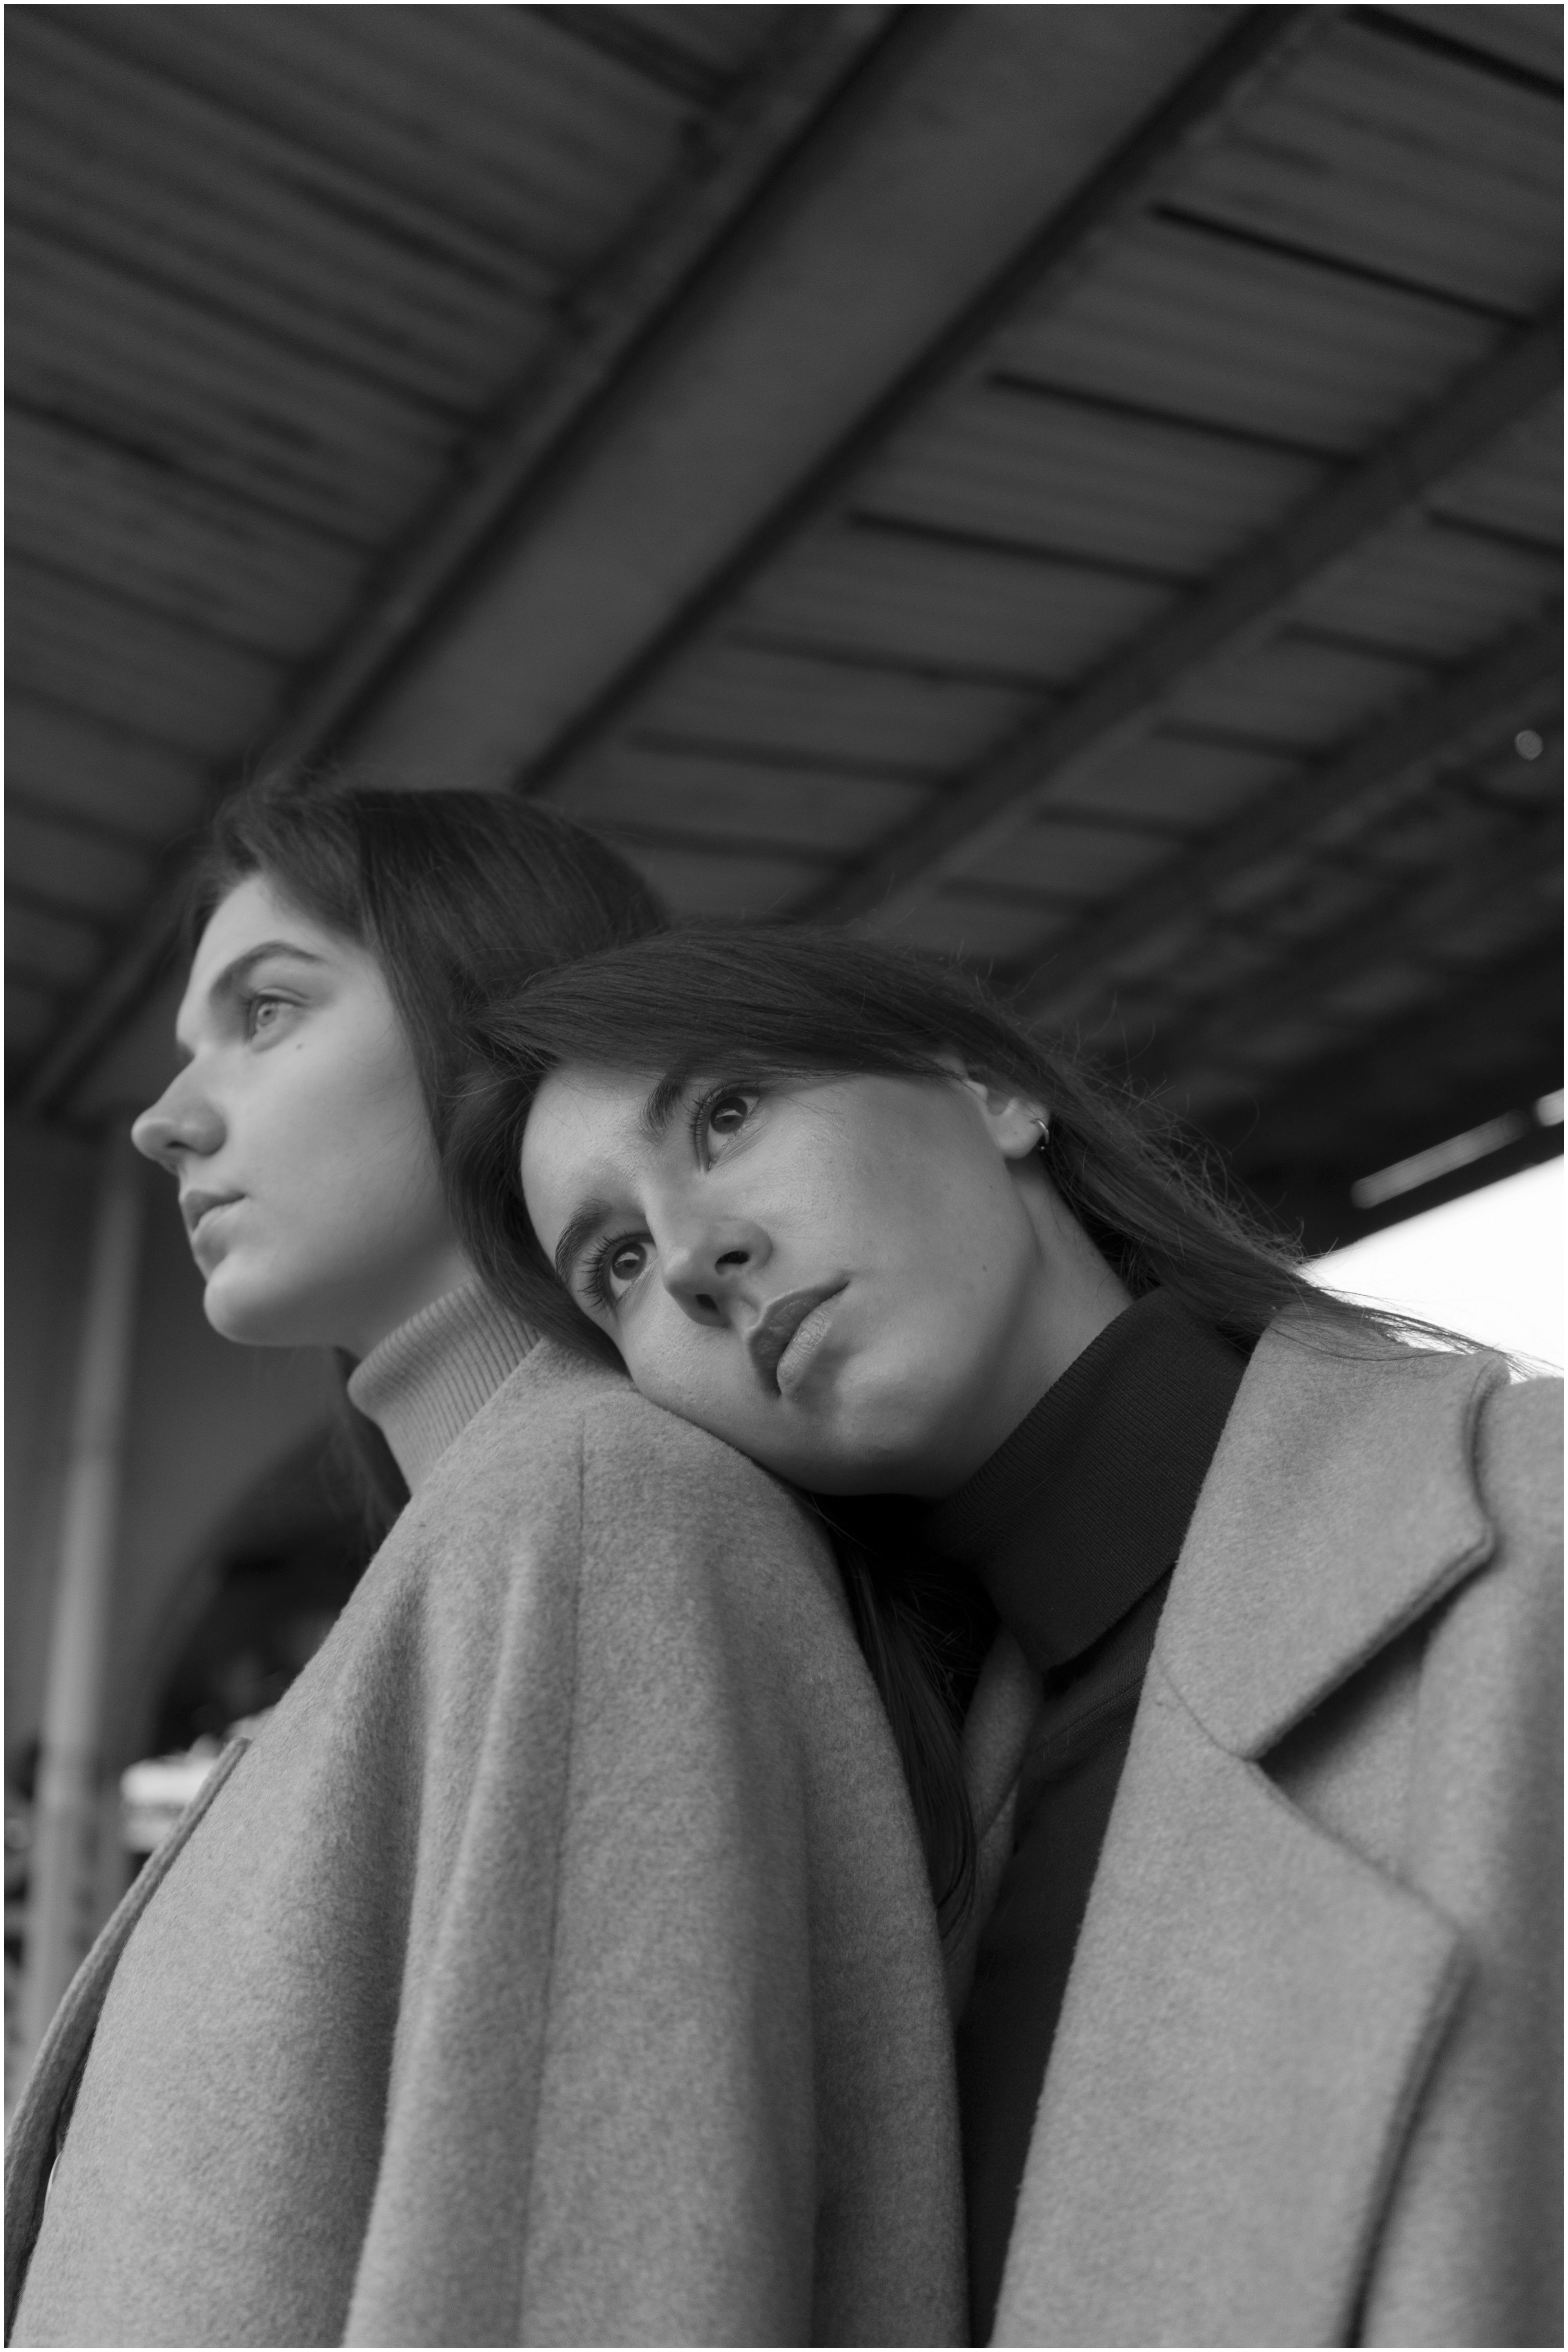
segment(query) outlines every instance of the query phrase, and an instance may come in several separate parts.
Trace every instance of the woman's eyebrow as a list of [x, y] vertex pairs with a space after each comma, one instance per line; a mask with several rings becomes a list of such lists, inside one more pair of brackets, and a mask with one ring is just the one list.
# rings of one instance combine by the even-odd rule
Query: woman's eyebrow
[[246, 951], [222, 969], [210, 984], [208, 992], [209, 1002], [233, 998], [241, 983], [259, 963], [272, 957], [281, 956], [320, 966], [327, 962], [325, 958], [289, 941], [278, 940], [262, 943]]
[[644, 1101], [638, 1118], [638, 1127], [649, 1143], [658, 1144], [663, 1140], [690, 1082], [687, 1077], [666, 1075], [658, 1080]]
[[600, 1199], [593, 1199], [582, 1204], [568, 1221], [558, 1240], [552, 1256], [554, 1269], [563, 1285], [570, 1288], [570, 1271], [584, 1245], [609, 1219], [613, 1213], [609, 1203]]

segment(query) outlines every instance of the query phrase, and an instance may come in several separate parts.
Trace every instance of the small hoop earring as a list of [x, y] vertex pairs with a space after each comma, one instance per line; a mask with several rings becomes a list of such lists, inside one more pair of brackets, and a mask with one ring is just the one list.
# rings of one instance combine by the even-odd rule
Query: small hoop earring
[[1048, 1118], [1035, 1117], [1034, 1123], [1038, 1127], [1040, 1133], [1040, 1140], [1036, 1149], [1043, 1152], [1049, 1139], [1050, 1128]]

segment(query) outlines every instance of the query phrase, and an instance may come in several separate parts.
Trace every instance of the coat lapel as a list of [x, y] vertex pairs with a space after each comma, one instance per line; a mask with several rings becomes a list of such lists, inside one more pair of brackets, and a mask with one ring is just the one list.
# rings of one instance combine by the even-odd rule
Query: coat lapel
[[1480, 1504], [1474, 1470], [1478, 1420], [1486, 1397], [1508, 1379], [1496, 1356], [1421, 1353], [1285, 1316], [1259, 1341], [1198, 1501], [1160, 1629], [1157, 1646], [1182, 1696], [1222, 1745], [1257, 1758], [1489, 1557], [1496, 1537]]
[[1035, 2345], [1320, 2345], [1344, 2341], [1366, 2230], [1430, 2048], [1459, 1981], [1455, 1936], [1436, 1916], [1287, 1805], [1257, 1766], [1220, 1749], [1186, 1710], [1157, 1663], [1152, 1670], [1058, 2031], [1020, 2198], [994, 2341]]
[[1505, 1375], [1494, 1359], [1416, 1355], [1284, 1322], [1259, 1344], [1213, 1465], [1172, 1585], [1058, 2029], [1022, 2187], [994, 2341], [1013, 2344], [1331, 2344], [1348, 2341], [1373, 2233], [1424, 2075], [1465, 1977], [1460, 1939], [1427, 1903], [1289, 1804], [1258, 1761], [1280, 1737], [1489, 1557], [1492, 1540], [1470, 1469], [1479, 1402]]

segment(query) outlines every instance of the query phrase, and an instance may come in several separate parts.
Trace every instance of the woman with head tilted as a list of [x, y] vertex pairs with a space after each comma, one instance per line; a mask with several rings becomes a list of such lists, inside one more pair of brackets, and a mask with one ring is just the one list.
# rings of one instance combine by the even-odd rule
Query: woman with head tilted
[[353, 1362], [349, 1396], [384, 1440], [404, 1507], [332, 1633], [251, 1742], [236, 1741], [180, 1830], [148, 1864], [68, 1992], [17, 2110], [7, 2176], [8, 2306], [19, 2344], [952, 2343], [962, 2332], [962, 2228], [946, 1997], [923, 1858], [895, 1751], [821, 1534], [779, 1484], [486, 1293], [451, 1220], [438, 1171], [459, 1068], [458, 1024], [483, 988], [648, 929], [656, 909], [615, 856], [548, 813], [468, 793], [379, 793], [307, 785], [258, 790], [222, 815], [195, 897], [195, 957], [177, 1025], [184, 1066], [134, 1134], [175, 1179], [212, 1324], [243, 1343], [330, 1347]]
[[588, 1332], [613, 1342], [640, 1389], [813, 1493], [841, 1540], [918, 1797], [933, 1821], [958, 1782], [965, 1585], [983, 1592], [997, 1632], [962, 1726], [971, 1853], [956, 1841], [961, 2081], [974, 2333], [1005, 2343], [1547, 2343], [1556, 2327], [1551, 2048], [1555, 2029], [1552, 1761], [1558, 1718], [1557, 1383], [1512, 1384], [1499, 1360], [1325, 1296], [1133, 1109], [951, 973], [839, 936], [718, 929], [671, 934], [591, 958], [489, 1008], [486, 1076], [453, 1130], [454, 1194], [477, 1259], [521, 1303], [555, 1274]]

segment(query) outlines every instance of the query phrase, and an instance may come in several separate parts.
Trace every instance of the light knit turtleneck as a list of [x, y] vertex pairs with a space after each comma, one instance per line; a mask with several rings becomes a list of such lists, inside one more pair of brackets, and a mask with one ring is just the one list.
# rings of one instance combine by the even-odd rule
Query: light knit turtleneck
[[347, 1382], [351, 1402], [380, 1428], [412, 1493], [417, 1489], [441, 1455], [531, 1349], [538, 1336], [484, 1289], [476, 1276], [447, 1293], [393, 1330], [360, 1362]]

